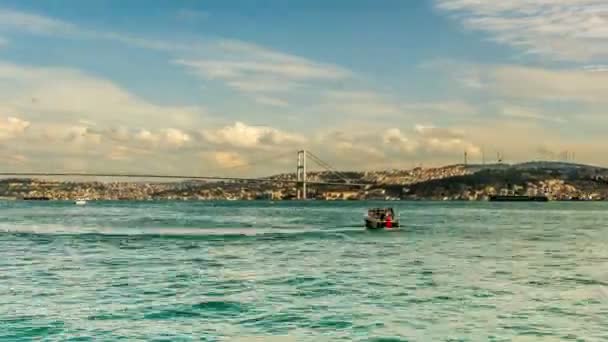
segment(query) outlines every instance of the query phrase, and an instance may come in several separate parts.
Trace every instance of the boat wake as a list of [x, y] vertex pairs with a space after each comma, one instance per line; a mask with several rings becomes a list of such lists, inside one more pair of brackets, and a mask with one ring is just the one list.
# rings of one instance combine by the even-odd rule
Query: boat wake
[[175, 227], [170, 228], [166, 227], [160, 228], [121, 228], [87, 227], [73, 227], [57, 225], [43, 225], [33, 226], [22, 226], [0, 227], [0, 234], [25, 235], [68, 236], [90, 235], [107, 236], [138, 236], [171, 237], [210, 238], [219, 237], [223, 238], [232, 237], [275, 237], [316, 236], [351, 237], [356, 235], [373, 233], [375, 234], [382, 233], [377, 231], [371, 232], [366, 230], [362, 227], [349, 226], [345, 227], [324, 229], [315, 227], [281, 228], [245, 228], [241, 227], [235, 228], [220, 227], [210, 228]]

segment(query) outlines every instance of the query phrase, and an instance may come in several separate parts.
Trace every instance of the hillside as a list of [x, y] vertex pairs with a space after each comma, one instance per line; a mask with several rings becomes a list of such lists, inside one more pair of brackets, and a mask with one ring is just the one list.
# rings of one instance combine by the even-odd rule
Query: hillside
[[530, 162], [513, 165], [498, 165], [475, 169], [469, 174], [441, 179], [434, 179], [413, 184], [404, 193], [402, 197], [406, 198], [455, 199], [484, 199], [493, 194], [507, 193], [536, 195], [544, 194], [555, 200], [582, 199], [608, 199], [608, 169], [594, 166], [554, 162]]
[[[506, 193], [525, 194], [545, 194], [555, 200], [580, 199], [608, 199], [608, 169], [589, 165], [548, 162], [530, 162], [512, 165], [503, 164], [485, 165], [453, 165], [436, 168], [416, 168], [409, 170], [391, 170], [360, 172], [353, 171], [336, 173], [326, 172], [310, 172], [307, 179], [311, 182], [344, 182], [343, 177], [352, 183], [369, 184], [366, 188], [342, 185], [309, 187], [309, 198], [326, 199], [378, 199], [483, 200], [494, 194]], [[194, 181], [160, 183], [96, 182], [66, 182], [26, 179], [5, 179], [0, 181], [0, 198], [47, 197], [51, 199], [69, 200], [78, 198], [123, 200], [134, 200], [182, 199], [193, 200], [243, 199], [291, 199], [295, 197], [295, 173], [271, 176], [272, 182], [216, 182]]]

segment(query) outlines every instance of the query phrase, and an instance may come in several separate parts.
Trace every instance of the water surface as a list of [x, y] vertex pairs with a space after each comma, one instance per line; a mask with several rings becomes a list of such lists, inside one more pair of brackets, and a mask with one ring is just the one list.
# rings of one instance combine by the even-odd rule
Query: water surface
[[[0, 202], [0, 340], [61, 340], [252, 341], [256, 340], [301, 341], [473, 341], [549, 340], [595, 341], [608, 340], [608, 203], [531, 203], [311, 202], [94, 202], [82, 207], [60, 202]], [[396, 232], [367, 232], [361, 228], [367, 207], [387, 204], [399, 210], [404, 227]]]

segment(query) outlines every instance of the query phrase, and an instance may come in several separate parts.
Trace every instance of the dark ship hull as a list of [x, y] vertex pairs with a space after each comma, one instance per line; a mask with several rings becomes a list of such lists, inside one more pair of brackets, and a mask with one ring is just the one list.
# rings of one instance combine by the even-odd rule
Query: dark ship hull
[[23, 197], [23, 200], [30, 201], [49, 201], [50, 199], [49, 197], [39, 196], [31, 196], [27, 197]]
[[489, 197], [489, 201], [496, 202], [546, 202], [548, 201], [548, 197], [544, 196], [530, 196], [522, 195], [524, 196], [516, 195], [494, 195]]

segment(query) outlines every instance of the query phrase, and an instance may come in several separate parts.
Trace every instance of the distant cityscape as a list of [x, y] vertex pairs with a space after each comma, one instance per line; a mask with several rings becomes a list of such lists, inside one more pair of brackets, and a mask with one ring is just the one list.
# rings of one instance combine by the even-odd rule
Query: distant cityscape
[[[341, 172], [354, 181], [370, 185], [365, 187], [344, 185], [309, 186], [308, 198], [319, 200], [463, 200], [472, 201], [487, 200], [492, 195], [543, 195], [552, 200], [608, 200], [608, 172], [605, 168], [559, 162], [535, 162], [512, 165], [501, 164], [491, 165], [456, 165], [437, 168], [416, 168], [409, 170], [391, 170], [368, 172]], [[281, 174], [271, 177], [272, 182], [223, 181], [190, 181], [157, 183], [153, 182], [78, 182], [32, 179], [0, 179], [0, 198], [7, 200], [38, 199], [59, 200], [232, 200], [290, 200], [296, 198], [295, 174]], [[330, 172], [308, 172], [308, 180], [312, 182], [338, 182]]]

